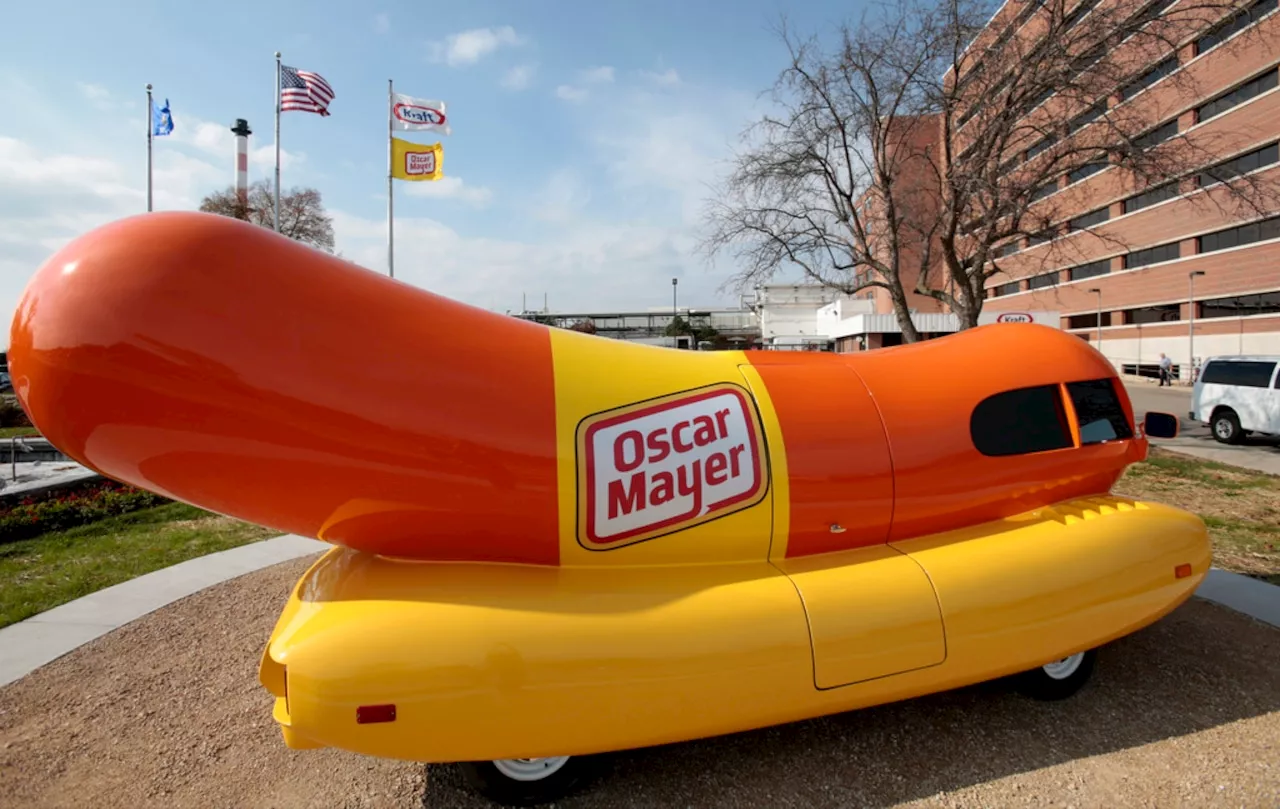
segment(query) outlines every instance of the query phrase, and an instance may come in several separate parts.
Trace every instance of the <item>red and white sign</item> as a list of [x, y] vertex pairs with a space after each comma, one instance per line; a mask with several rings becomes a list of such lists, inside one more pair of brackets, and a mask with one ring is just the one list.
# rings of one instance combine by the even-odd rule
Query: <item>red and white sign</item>
[[586, 547], [599, 549], [615, 547], [678, 531], [754, 505], [765, 493], [763, 449], [754, 406], [744, 390], [729, 384], [604, 413], [590, 419], [579, 432], [580, 506], [580, 540]]
[[1055, 327], [1060, 327], [1060, 313], [1056, 311], [1035, 310], [993, 311], [985, 309], [979, 314], [978, 325], [998, 323], [1033, 323]]
[[426, 152], [420, 153], [409, 152], [405, 153], [405, 173], [409, 175], [426, 175], [435, 173], [436, 169], [436, 159], [434, 150]]

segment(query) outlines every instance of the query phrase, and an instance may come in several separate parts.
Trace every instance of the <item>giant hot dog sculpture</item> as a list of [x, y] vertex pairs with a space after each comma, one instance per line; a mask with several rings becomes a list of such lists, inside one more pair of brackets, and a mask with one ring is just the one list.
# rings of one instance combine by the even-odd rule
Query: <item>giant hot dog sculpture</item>
[[589, 753], [719, 734], [894, 700], [1017, 672], [1102, 644], [1158, 619], [1190, 596], [1210, 565], [1204, 525], [1182, 510], [1108, 495], [1113, 482], [1147, 450], [1116, 372], [1094, 349], [1072, 335], [1032, 324], [982, 327], [921, 344], [849, 356], [774, 352], [680, 352], [613, 341], [495, 315], [380, 276], [243, 222], [196, 213], [163, 213], [117, 221], [69, 244], [38, 271], [19, 306], [12, 329], [10, 364], [16, 392], [37, 427], [63, 452], [104, 474], [207, 509], [334, 543], [293, 591], [263, 657], [261, 675], [290, 746], [330, 746], [432, 762]]

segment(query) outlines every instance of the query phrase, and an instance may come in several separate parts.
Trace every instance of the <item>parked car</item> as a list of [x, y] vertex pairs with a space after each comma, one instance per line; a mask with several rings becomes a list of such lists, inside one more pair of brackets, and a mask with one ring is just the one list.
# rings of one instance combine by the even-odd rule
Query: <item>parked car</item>
[[1276, 374], [1280, 366], [1280, 356], [1251, 356], [1212, 356], [1203, 365], [1193, 388], [1190, 419], [1209, 426], [1215, 439], [1225, 444], [1238, 444], [1250, 433], [1280, 435], [1280, 377]]

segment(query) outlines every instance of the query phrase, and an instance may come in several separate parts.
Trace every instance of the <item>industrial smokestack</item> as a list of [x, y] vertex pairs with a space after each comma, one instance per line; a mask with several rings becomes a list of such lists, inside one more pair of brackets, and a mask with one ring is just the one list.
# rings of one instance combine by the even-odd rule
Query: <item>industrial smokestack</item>
[[251, 131], [245, 119], [237, 119], [231, 130], [236, 136], [235, 153], [236, 158], [235, 167], [235, 188], [237, 195], [242, 197], [247, 195], [248, 185], [248, 137]]

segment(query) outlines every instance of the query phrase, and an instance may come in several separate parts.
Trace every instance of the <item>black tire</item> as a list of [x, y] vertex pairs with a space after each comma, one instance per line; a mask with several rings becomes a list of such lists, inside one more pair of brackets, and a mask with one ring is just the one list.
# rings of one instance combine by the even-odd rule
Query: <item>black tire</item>
[[1014, 678], [1015, 687], [1026, 696], [1045, 701], [1053, 701], [1065, 699], [1074, 695], [1088, 682], [1092, 675], [1096, 658], [1096, 650], [1089, 650], [1020, 674]]
[[1237, 414], [1229, 408], [1221, 408], [1212, 417], [1210, 427], [1215, 439], [1224, 444], [1240, 444], [1244, 436]]
[[549, 775], [537, 776], [529, 773], [530, 780], [521, 780], [510, 773], [517, 769], [529, 771], [533, 762], [554, 762], [556, 759], [514, 759], [501, 762], [486, 761], [474, 762], [462, 762], [458, 764], [465, 780], [474, 790], [495, 803], [508, 806], [530, 806], [553, 802], [565, 797], [579, 789], [599, 771], [600, 759], [596, 756], [570, 756]]

